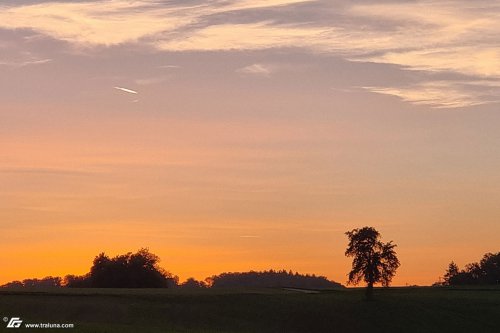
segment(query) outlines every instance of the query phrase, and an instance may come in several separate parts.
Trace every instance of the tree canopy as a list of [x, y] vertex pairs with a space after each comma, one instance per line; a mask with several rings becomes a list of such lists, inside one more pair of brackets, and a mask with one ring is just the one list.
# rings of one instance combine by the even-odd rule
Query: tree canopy
[[147, 248], [143, 248], [135, 253], [128, 253], [111, 258], [104, 253], [100, 253], [94, 260], [89, 273], [83, 276], [78, 276], [68, 275], [65, 279], [65, 284], [69, 287], [85, 287], [108, 288], [164, 288], [177, 283], [177, 277], [166, 271], [159, 266], [159, 257], [152, 253]]
[[400, 264], [394, 249], [397, 246], [391, 242], [383, 243], [380, 239], [380, 233], [372, 227], [365, 227], [346, 232], [349, 242], [348, 246], [344, 254], [348, 257], [353, 257], [352, 268], [348, 276], [348, 284], [352, 284], [356, 285], [363, 281], [367, 284], [367, 295], [370, 299], [374, 284], [380, 283], [384, 286], [388, 286], [391, 282]]

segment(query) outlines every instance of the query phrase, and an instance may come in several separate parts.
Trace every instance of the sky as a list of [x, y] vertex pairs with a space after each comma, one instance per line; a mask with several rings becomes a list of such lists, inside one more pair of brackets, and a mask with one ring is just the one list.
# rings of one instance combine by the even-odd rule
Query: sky
[[0, 9], [0, 282], [51, 275], [82, 274], [89, 271], [93, 257], [103, 251], [112, 256], [147, 247], [162, 258], [161, 265], [181, 278], [203, 278], [226, 271], [284, 269], [317, 274], [345, 284], [351, 261], [343, 255], [347, 244], [346, 231], [365, 226], [375, 226], [385, 241], [394, 240], [401, 263], [393, 285], [429, 285], [438, 280], [452, 260], [461, 266], [480, 259], [485, 252], [499, 252], [500, 148], [500, 4], [495, 1], [247, 0], [127, 0], [73, 1], [1, 0]]

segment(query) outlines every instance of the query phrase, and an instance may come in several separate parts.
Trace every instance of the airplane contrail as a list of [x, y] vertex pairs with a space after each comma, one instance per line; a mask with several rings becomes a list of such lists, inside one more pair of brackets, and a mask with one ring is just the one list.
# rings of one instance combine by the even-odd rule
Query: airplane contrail
[[159, 68], [167, 68], [176, 69], [181, 67], [177, 65], [176, 65], [161, 65], [163, 66], [159, 66]]
[[133, 90], [121, 87], [116, 87], [118, 86], [114, 87], [114, 89], [115, 89], [125, 92], [133, 94], [138, 94], [138, 92]]

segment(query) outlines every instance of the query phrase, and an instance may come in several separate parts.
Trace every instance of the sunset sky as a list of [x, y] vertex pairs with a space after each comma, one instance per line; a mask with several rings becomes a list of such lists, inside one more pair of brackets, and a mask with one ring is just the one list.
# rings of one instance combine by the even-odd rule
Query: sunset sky
[[93, 257], [102, 251], [114, 255], [147, 247], [162, 258], [161, 266], [184, 279], [191, 276], [201, 279], [220, 272], [284, 268], [323, 275], [345, 284], [351, 261], [343, 255], [348, 242], [344, 231], [369, 225], [380, 231], [385, 241], [394, 240], [401, 263], [393, 284], [433, 284], [453, 259], [460, 266], [480, 259], [485, 252], [500, 252], [500, 3], [489, 0], [418, 1], [278, 0], [122, 0], [78, 1], [0, 0], [0, 231], [0, 284], [16, 279], [88, 273]]

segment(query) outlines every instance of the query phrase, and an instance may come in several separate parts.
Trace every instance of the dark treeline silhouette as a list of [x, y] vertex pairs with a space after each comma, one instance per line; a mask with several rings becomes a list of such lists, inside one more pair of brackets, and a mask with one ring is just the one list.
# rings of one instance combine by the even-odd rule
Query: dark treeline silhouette
[[289, 271], [282, 270], [278, 271], [271, 270], [259, 272], [254, 271], [239, 273], [221, 273], [223, 274], [213, 276], [207, 279], [207, 283], [213, 288], [226, 287], [268, 287], [272, 288], [281, 287], [295, 288], [312, 289], [319, 289], [342, 288], [344, 287], [340, 284], [329, 280], [325, 277], [312, 275], [303, 275]]
[[207, 282], [196, 280], [195, 278], [191, 277], [186, 280], [186, 281], [176, 287], [178, 287], [184, 289], [195, 289], [206, 288], [210, 286], [206, 283]]
[[199, 281], [193, 278], [189, 278], [181, 284], [178, 283], [178, 277], [170, 273], [159, 266], [159, 257], [144, 248], [136, 252], [116, 256], [112, 258], [101, 252], [94, 260], [90, 271], [84, 275], [66, 275], [63, 279], [59, 277], [48, 277], [41, 279], [30, 279], [10, 282], [0, 287], [13, 288], [24, 288], [29, 287], [36, 288], [57, 287], [80, 288], [175, 288], [190, 289], [232, 287], [282, 287], [312, 289], [344, 288], [341, 284], [328, 280], [325, 276], [303, 275], [284, 270], [276, 271], [272, 270], [259, 272], [254, 271], [239, 273], [224, 273], [207, 278], [203, 281]]
[[163, 269], [158, 265], [160, 258], [144, 248], [134, 253], [128, 253], [111, 258], [104, 253], [100, 253], [94, 260], [89, 272], [84, 275], [67, 275], [63, 278], [50, 276], [42, 279], [30, 279], [10, 282], [0, 287], [13, 288], [20, 288], [33, 287], [37, 288], [54, 287], [83, 288], [175, 288], [190, 289], [232, 287], [298, 288], [311, 289], [344, 288], [341, 284], [328, 280], [325, 276], [305, 275], [284, 270], [278, 271], [273, 270], [258, 272], [253, 271], [241, 273], [224, 273], [207, 278], [203, 281], [199, 281], [191, 277], [179, 285], [179, 278]]
[[57, 287], [61, 287], [63, 283], [61, 277], [55, 277], [50, 276], [40, 279], [26, 279], [22, 281], [13, 281], [6, 284], [1, 287], [9, 288], [40, 288]]
[[485, 254], [479, 263], [471, 263], [466, 265], [464, 269], [460, 270], [458, 266], [452, 261], [449, 266], [444, 276], [444, 282], [439, 284], [454, 286], [452, 285], [467, 285], [480, 284], [487, 285], [500, 284], [500, 252], [496, 253], [497, 254], [489, 253]]

